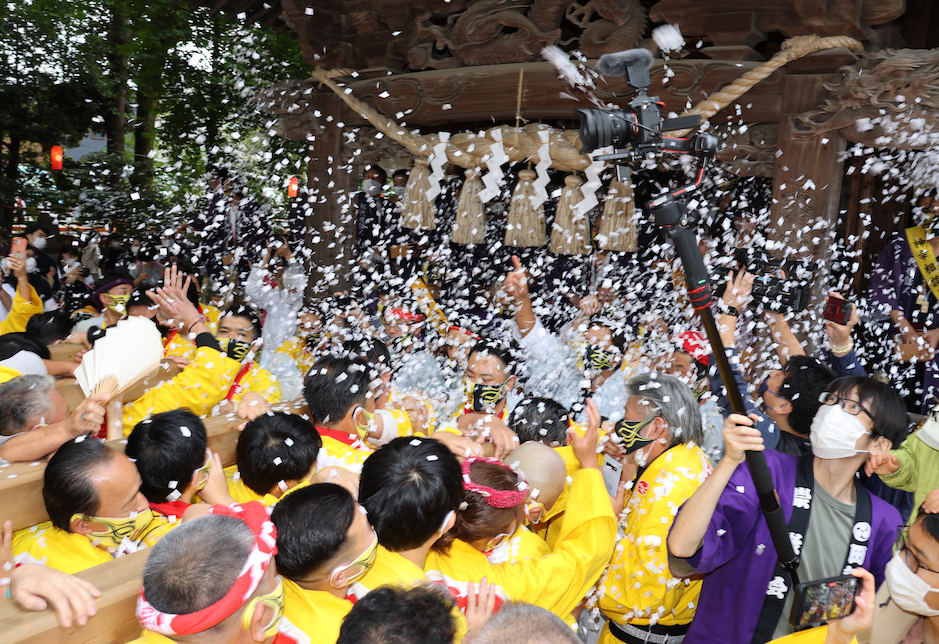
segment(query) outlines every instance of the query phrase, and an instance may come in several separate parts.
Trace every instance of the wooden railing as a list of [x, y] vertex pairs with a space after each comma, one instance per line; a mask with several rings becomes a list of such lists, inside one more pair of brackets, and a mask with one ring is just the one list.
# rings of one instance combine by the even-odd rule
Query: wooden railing
[[[142, 575], [148, 552], [144, 550], [91, 568], [77, 574], [95, 585], [103, 594], [96, 602], [97, 613], [85, 626], [66, 629], [59, 625], [56, 613], [51, 608], [39, 613], [21, 610], [10, 598], [0, 599], [0, 639], [5, 644], [107, 644], [127, 642], [139, 636], [140, 628], [135, 617], [136, 599], [142, 585]], [[0, 520], [12, 519], [15, 530], [48, 520], [41, 495], [45, 462], [14, 464], [0, 470]], [[236, 447], [240, 429], [246, 421], [233, 416], [210, 418], [205, 423], [210, 449], [219, 453], [224, 466], [234, 464]], [[273, 405], [273, 410], [300, 413], [309, 412], [304, 401], [296, 400]], [[125, 441], [109, 441], [113, 448], [123, 450]]]

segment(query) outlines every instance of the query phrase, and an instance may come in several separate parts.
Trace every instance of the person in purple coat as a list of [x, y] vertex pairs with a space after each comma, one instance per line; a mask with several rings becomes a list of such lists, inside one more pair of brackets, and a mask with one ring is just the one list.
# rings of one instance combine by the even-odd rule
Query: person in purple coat
[[[770, 450], [764, 452], [788, 525], [790, 539], [801, 561], [797, 572], [802, 582], [847, 574], [857, 566], [872, 572], [878, 585], [884, 578], [884, 568], [890, 559], [898, 528], [902, 521], [898, 511], [860, 486], [855, 475], [872, 453], [882, 453], [896, 446], [908, 432], [903, 401], [889, 386], [865, 377], [844, 377], [832, 382], [811, 425], [812, 452], [797, 457]], [[709, 478], [681, 508], [668, 537], [671, 570], [678, 576], [703, 575], [704, 581], [694, 620], [683, 644], [760, 644], [792, 632], [788, 620], [792, 597], [788, 575], [778, 565], [776, 553], [748, 467], [743, 464], [747, 450], [764, 451], [763, 439], [752, 418], [732, 413], [724, 424], [725, 456]]]

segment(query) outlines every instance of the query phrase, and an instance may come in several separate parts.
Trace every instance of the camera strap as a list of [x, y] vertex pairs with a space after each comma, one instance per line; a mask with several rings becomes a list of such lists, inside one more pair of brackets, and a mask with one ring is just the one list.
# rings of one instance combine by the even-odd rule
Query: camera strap
[[[792, 513], [788, 524], [790, 540], [796, 555], [800, 555], [809, 524], [814, 493], [814, 456], [810, 451], [799, 456], [798, 461]], [[766, 591], [766, 596], [752, 641], [753, 644], [767, 642], [772, 639], [784, 607], [786, 598], [791, 590], [788, 574], [777, 560], [773, 574]], [[856, 504], [855, 519], [842, 573], [849, 574], [855, 567], [863, 565], [867, 554], [867, 545], [872, 532], [872, 507], [869, 495], [861, 485], [859, 480], [855, 479]]]

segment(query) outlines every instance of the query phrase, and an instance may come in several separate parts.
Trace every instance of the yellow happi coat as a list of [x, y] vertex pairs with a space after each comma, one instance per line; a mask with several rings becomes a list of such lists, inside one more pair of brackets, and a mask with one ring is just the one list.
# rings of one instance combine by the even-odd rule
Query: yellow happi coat
[[15, 292], [11, 308], [6, 318], [0, 321], [0, 335], [13, 332], [24, 332], [26, 329], [26, 324], [33, 315], [44, 313], [44, 307], [42, 301], [33, 287], [30, 285], [30, 300], [28, 301], [22, 298], [17, 287]]
[[[702, 581], [674, 577], [669, 569], [666, 539], [680, 506], [696, 491], [711, 472], [705, 453], [691, 442], [673, 447], [654, 460], [637, 479], [627, 495], [619, 526], [621, 535], [606, 573], [598, 585], [600, 596], [599, 607], [608, 618], [619, 623], [649, 625], [651, 617], [660, 625], [681, 625], [690, 623], [694, 616]], [[599, 641], [604, 644], [613, 644], [618, 642], [606, 625]]]
[[356, 601], [372, 590], [381, 586], [390, 586], [406, 588], [426, 580], [424, 570], [411, 561], [396, 552], [391, 552], [379, 544], [374, 563], [363, 578], [351, 586], [347, 596]]
[[[55, 527], [48, 521], [15, 532], [13, 536], [13, 548], [14, 558], [17, 564], [32, 563], [43, 563], [51, 568], [70, 574], [82, 571], [104, 562], [110, 561], [115, 558], [111, 553], [92, 544], [92, 537], [65, 531]], [[140, 544], [148, 547], [153, 545], [164, 535], [179, 523], [158, 515], [154, 520]]]
[[496, 585], [497, 604], [511, 600], [532, 603], [565, 618], [582, 599], [599, 577], [612, 552], [615, 541], [616, 526], [610, 499], [606, 492], [601, 472], [592, 468], [579, 471], [573, 477], [567, 509], [563, 518], [556, 546], [551, 554], [535, 559], [491, 565], [483, 553], [464, 542], [456, 539], [446, 555], [431, 550], [425, 564], [425, 571], [429, 579], [446, 584], [462, 609], [465, 609], [468, 583], [477, 583], [484, 577]]
[[[225, 399], [244, 365], [212, 347], [200, 347], [196, 352], [194, 361], [171, 380], [163, 382], [149, 390], [132, 403], [125, 405], [123, 419], [125, 436], [129, 435], [137, 423], [154, 414], [179, 408], [187, 408], [199, 416], [206, 416], [216, 404]], [[248, 391], [258, 392], [270, 403], [279, 402], [281, 393], [278, 383], [269, 372], [252, 364], [241, 380], [243, 390], [232, 399], [237, 404]]]
[[342, 621], [354, 605], [350, 600], [337, 597], [327, 592], [303, 589], [291, 580], [283, 578], [285, 591], [284, 614], [280, 628], [281, 632], [288, 635], [299, 644], [334, 644], [338, 639]]
[[362, 465], [373, 450], [360, 439], [358, 435], [317, 426], [316, 428], [322, 439], [323, 445], [316, 460], [318, 469], [329, 466], [338, 466], [357, 474], [361, 473]]
[[490, 552], [486, 553], [487, 558], [491, 564], [499, 564], [507, 561], [512, 563], [529, 559], [536, 559], [550, 553], [551, 549], [543, 539], [524, 526], [519, 525], [510, 537], [501, 545]]

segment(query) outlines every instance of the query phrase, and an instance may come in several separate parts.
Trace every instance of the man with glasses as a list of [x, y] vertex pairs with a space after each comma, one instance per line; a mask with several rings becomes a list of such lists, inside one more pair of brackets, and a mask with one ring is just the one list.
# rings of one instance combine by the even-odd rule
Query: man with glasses
[[271, 563], [277, 551], [276, 530], [263, 506], [254, 502], [242, 505], [213, 506], [207, 515], [194, 520], [173, 531], [152, 549], [144, 571], [143, 587], [137, 603], [137, 618], [145, 630], [132, 644], [208, 643], [227, 644], [250, 642], [261, 644], [272, 640], [278, 633], [284, 608], [284, 586]]
[[[811, 424], [811, 452], [797, 457], [766, 449], [766, 460], [788, 525], [789, 537], [800, 560], [799, 581], [812, 581], [849, 573], [856, 567], [866, 568], [879, 583], [892, 553], [896, 526], [902, 522], [897, 510], [862, 487], [855, 475], [868, 459], [887, 452], [906, 435], [906, 419], [902, 399], [887, 385], [865, 377], [845, 377], [833, 381], [826, 396], [815, 396], [819, 408]], [[780, 567], [749, 469], [741, 466], [748, 450], [765, 451], [765, 442], [752, 417], [732, 414], [724, 424], [725, 456], [708, 479], [682, 507], [667, 538], [671, 570], [682, 576], [704, 576], [696, 617], [685, 639], [685, 644], [737, 642], [763, 642], [792, 633], [788, 620], [793, 594], [788, 574]]]
[[878, 611], [875, 615], [875, 625], [871, 637], [879, 637], [878, 641], [888, 642], [885, 636], [897, 642], [904, 640], [904, 636], [917, 636], [912, 631], [921, 632], [918, 639], [909, 639], [904, 641], [935, 642], [939, 636], [939, 515], [929, 514], [922, 509], [910, 527], [901, 530], [894, 557], [886, 567], [886, 584], [892, 604], [904, 612], [902, 616], [893, 611], [891, 624], [895, 632], [884, 633], [877, 617], [882, 615], [885, 621], [890, 608], [878, 600]]
[[276, 506], [271, 517], [278, 532], [278, 552], [275, 559], [279, 573], [285, 577], [285, 604], [284, 629], [295, 641], [305, 644], [314, 642], [326, 644], [337, 641], [342, 621], [354, 604], [346, 598], [349, 586], [364, 577], [375, 561], [378, 548], [378, 540], [365, 511], [345, 488], [329, 483], [323, 483], [310, 486], [287, 495]]

